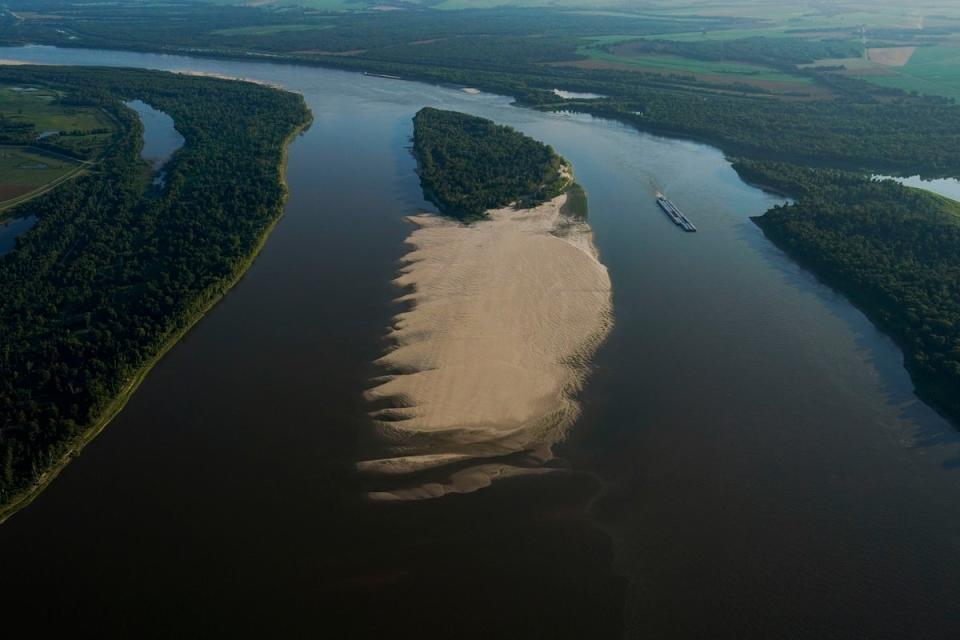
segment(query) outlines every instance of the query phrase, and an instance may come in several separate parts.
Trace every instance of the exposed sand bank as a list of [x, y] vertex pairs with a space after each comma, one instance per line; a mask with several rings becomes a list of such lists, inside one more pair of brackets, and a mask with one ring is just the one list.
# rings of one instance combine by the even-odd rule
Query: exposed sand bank
[[367, 394], [375, 427], [388, 456], [359, 463], [361, 472], [382, 478], [385, 489], [368, 494], [375, 499], [418, 499], [476, 490], [498, 478], [549, 471], [550, 446], [562, 438], [579, 411], [573, 395], [586, 375], [590, 356], [608, 333], [611, 322], [611, 287], [606, 268], [599, 262], [588, 224], [561, 215], [564, 195], [531, 210], [502, 209], [489, 212], [490, 219], [466, 226], [432, 214], [410, 217], [418, 227], [407, 240], [414, 249], [407, 255], [396, 283], [410, 292], [399, 299], [411, 307], [397, 316], [389, 337], [393, 345], [378, 362], [389, 375], [377, 379]]
[[247, 82], [278, 89], [284, 88], [281, 84], [259, 79], [247, 77], [230, 75], [221, 73], [190, 69], [179, 69], [171, 71], [180, 75], [215, 78], [220, 79]]

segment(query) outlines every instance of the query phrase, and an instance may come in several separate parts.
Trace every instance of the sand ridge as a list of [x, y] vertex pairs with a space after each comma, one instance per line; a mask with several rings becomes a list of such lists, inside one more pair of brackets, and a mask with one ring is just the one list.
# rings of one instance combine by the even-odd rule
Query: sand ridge
[[611, 287], [606, 268], [600, 263], [588, 224], [565, 217], [561, 212], [565, 194], [532, 209], [505, 208], [488, 212], [489, 219], [467, 225], [427, 213], [409, 218], [418, 227], [407, 239], [412, 247], [395, 282], [407, 292], [398, 299], [410, 307], [395, 317], [389, 336], [391, 347], [376, 363], [385, 372], [366, 393], [373, 425], [386, 455], [357, 464], [362, 473], [384, 479], [385, 488], [368, 494], [375, 499], [417, 499], [476, 490], [498, 478], [550, 471], [551, 445], [562, 439], [580, 410], [574, 396], [588, 371], [590, 357], [611, 327]]

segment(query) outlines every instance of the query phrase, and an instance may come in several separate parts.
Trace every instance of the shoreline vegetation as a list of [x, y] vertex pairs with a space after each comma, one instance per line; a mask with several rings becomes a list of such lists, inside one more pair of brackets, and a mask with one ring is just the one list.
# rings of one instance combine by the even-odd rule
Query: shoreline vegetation
[[[784, 40], [761, 39], [736, 43], [744, 57], [775, 54], [822, 96], [787, 96], [671, 73], [628, 72], [611, 68], [579, 68], [569, 65], [571, 52], [609, 27], [601, 17], [565, 16], [555, 13], [509, 13], [510, 33], [500, 33], [498, 12], [479, 12], [466, 21], [436, 13], [403, 14], [401, 28], [395, 29], [373, 16], [346, 16], [339, 27], [295, 34], [252, 30], [227, 48], [209, 44], [227, 42], [198, 22], [171, 40], [162, 9], [153, 19], [132, 9], [124, 29], [136, 29], [135, 41], [108, 25], [95, 34], [82, 31], [98, 21], [70, 17], [71, 32], [51, 28], [59, 18], [52, 15], [37, 21], [17, 22], [3, 40], [8, 44], [36, 42], [68, 47], [109, 48], [183, 55], [322, 66], [486, 90], [514, 97], [518, 104], [534, 109], [575, 111], [620, 121], [639, 130], [702, 141], [765, 166], [792, 166], [812, 174], [830, 174], [842, 167], [850, 176], [863, 171], [932, 177], [959, 176], [960, 108], [950, 99], [879, 87], [827, 68], [793, 68], [797, 52]], [[896, 309], [890, 296], [872, 318], [897, 311], [900, 325], [878, 323], [900, 343], [915, 381], [931, 375], [930, 371], [950, 371], [956, 359], [953, 350], [957, 324], [952, 311], [931, 271], [924, 275], [923, 286], [899, 280], [899, 299], [917, 299], [922, 305]], [[866, 241], [879, 256], [918, 255], [928, 238], [911, 230], [910, 243], [897, 245], [862, 234], [849, 226], [829, 230], [833, 245], [820, 247], [838, 259], [829, 267], [803, 263], [823, 275], [828, 268], [853, 274], [859, 268], [850, 260]], [[770, 173], [746, 178], [751, 182], [806, 200], [791, 210], [790, 223], [782, 226], [792, 235], [800, 232], [794, 221], [809, 216], [814, 227], [827, 224], [823, 217], [816, 218], [823, 203], [835, 214], [848, 205], [828, 181], [812, 180], [801, 189], [798, 182], [776, 185]], [[669, 31], [669, 24], [661, 21], [655, 29], [638, 19], [626, 41]], [[545, 14], [556, 27], [556, 37], [531, 39], [525, 30], [539, 33]], [[559, 86], [569, 91], [597, 94], [599, 99], [565, 98], [552, 90]], [[914, 228], [912, 215], [888, 221], [884, 229]], [[916, 325], [917, 334], [896, 333], [914, 318], [934, 320]], [[431, 39], [436, 30], [469, 31], [455, 38]], [[937, 384], [942, 407], [957, 386]], [[698, 57], [713, 59], [716, 44], [699, 46]], [[496, 56], [476, 59], [475, 50], [498, 51]], [[10, 463], [0, 456], [0, 485]], [[709, 24], [710, 30], [737, 27], [730, 22]], [[919, 343], [926, 358], [911, 366]], [[917, 389], [929, 397], [931, 385], [920, 381]], [[872, 284], [886, 296], [888, 286], [879, 279]], [[848, 284], [845, 292], [854, 301], [859, 292]], [[357, 47], [358, 37], [369, 41], [370, 49]], [[350, 29], [354, 19], [363, 22], [364, 29]], [[882, 200], [887, 203], [902, 199], [902, 193]], [[295, 45], [305, 37], [313, 47]], [[798, 247], [787, 250], [800, 261]], [[264, 16], [251, 9], [245, 17]], [[700, 31], [689, 24], [681, 31]], [[868, 223], [862, 229], [881, 231]], [[817, 244], [807, 237], [809, 251]], [[480, 41], [497, 47], [477, 47]], [[728, 41], [723, 51], [735, 50]]]
[[878, 327], [898, 344], [918, 395], [956, 426], [960, 426], [960, 203], [889, 180], [877, 180], [854, 173], [740, 159], [733, 164], [741, 178], [796, 198], [793, 203], [777, 206], [752, 220], [774, 244], [832, 288], [844, 295]]
[[[92, 8], [64, 15], [55, 8], [41, 18], [16, 21], [0, 41], [10, 45], [36, 43], [68, 47], [104, 48], [325, 67], [511, 95], [519, 105], [532, 109], [577, 112], [616, 121], [640, 131], [714, 145], [728, 155], [761, 164], [796, 166], [815, 173], [841, 170], [865, 178], [878, 173], [929, 178], [960, 177], [960, 105], [944, 89], [956, 84], [953, 57], [936, 59], [946, 42], [960, 33], [960, 17], [936, 31], [905, 27], [857, 28], [839, 23], [824, 31], [821, 25], [804, 35], [792, 27], [774, 34], [750, 16], [632, 15], [630, 19], [557, 10], [490, 9], [467, 12], [396, 11], [386, 15], [346, 12], [318, 16], [288, 12], [281, 21], [299, 30], [276, 29], [278, 16], [259, 9], [239, 8], [214, 15], [198, 4], [189, 29], [171, 30], [172, 13], [164, 8], [128, 7], [123, 31], [97, 20], [103, 10]], [[909, 318], [893, 324], [880, 320], [879, 325], [899, 342], [919, 392], [943, 409], [960, 390], [935, 379], [942, 374], [953, 380], [955, 328], [951, 301], [936, 294], [939, 284], [929, 273], [920, 284], [899, 280], [898, 300], [920, 300], [921, 307], [894, 309], [894, 299], [885, 292], [884, 310], [871, 313], [874, 319], [889, 313]], [[899, 47], [924, 44], [912, 57], [934, 56], [926, 72], [943, 80], [889, 84], [880, 77], [855, 73], [864, 56], [833, 58], [887, 46], [891, 38]], [[857, 254], [864, 238], [848, 229], [830, 237], [845, 246], [822, 247], [836, 256]], [[911, 243], [888, 244], [878, 255], [921, 255], [925, 234], [911, 234]], [[908, 338], [902, 328], [915, 317], [935, 319], [931, 326], [921, 322]], [[749, 182], [789, 194], [794, 192], [754, 177]], [[815, 216], [817, 209], [799, 205], [792, 213]], [[828, 188], [821, 197], [832, 198], [828, 185], [813, 181], [810, 189]], [[717, 65], [731, 70], [730, 61], [740, 65], [739, 73], [721, 73]], [[919, 351], [937, 360], [910, 363]], [[912, 217], [889, 224], [911, 228]], [[843, 289], [855, 303], [859, 292], [847, 287]], [[650, 61], [685, 63], [658, 67]], [[960, 409], [947, 409], [956, 422]]]
[[[395, 283], [405, 292], [396, 300], [407, 308], [395, 317], [387, 351], [375, 364], [383, 373], [366, 393], [372, 427], [378, 442], [377, 455], [357, 463], [357, 469], [369, 482], [368, 498], [377, 501], [418, 500], [478, 490], [501, 478], [559, 472], [550, 447], [563, 439], [580, 411], [575, 395], [589, 371], [590, 357], [607, 336], [612, 323], [610, 279], [594, 247], [585, 215], [585, 193], [575, 188], [577, 218], [563, 213], [574, 181], [569, 165], [549, 147], [490, 121], [453, 112], [424, 109], [415, 118], [415, 149], [431, 164], [423, 191], [436, 185], [446, 215], [421, 214], [408, 218], [417, 227], [406, 240], [411, 247]], [[463, 203], [503, 202], [507, 205], [478, 212]], [[502, 163], [501, 154], [514, 154], [514, 163]]]
[[[264, 245], [283, 212], [288, 190], [284, 174], [289, 143], [310, 125], [311, 116], [301, 96], [247, 83], [185, 76], [156, 72], [110, 70], [108, 79], [102, 69], [34, 67], [24, 72], [31, 80], [74, 89], [78, 80], [97, 93], [97, 99], [120, 115], [121, 134], [115, 155], [104, 158], [104, 166], [91, 175], [80, 179], [73, 191], [96, 190], [112, 178], [134, 192], [120, 202], [146, 220], [125, 230], [129, 235], [149, 231], [153, 239], [162, 237], [162, 224], [150, 219], [150, 211], [177, 217], [203, 215], [204, 211], [181, 205], [179, 195], [197, 194], [204, 184], [203, 162], [216, 158], [216, 148], [236, 136], [237, 151], [220, 157], [263, 188], [272, 181], [274, 185], [258, 201], [221, 193], [225, 200], [204, 215], [214, 214], [230, 228], [223, 215], [236, 215], [234, 234], [242, 231], [247, 238], [245, 250], [235, 243], [242, 235], [223, 236], [236, 248], [232, 257], [223, 256], [218, 274], [179, 294], [179, 302], [167, 296], [171, 308], [160, 316], [156, 340], [143, 340], [138, 361], [100, 374], [107, 380], [89, 380], [99, 391], [80, 389], [74, 382], [64, 384], [73, 397], [66, 398], [49, 384], [53, 374], [39, 374], [47, 384], [30, 383], [37, 366], [28, 350], [18, 352], [12, 337], [3, 341], [5, 367], [12, 375], [3, 388], [4, 421], [0, 425], [0, 466], [0, 523], [30, 503], [47, 487], [75, 456], [117, 416], [153, 367], [239, 282]], [[138, 152], [143, 139], [139, 120], [116, 105], [129, 96], [148, 98], [170, 112], [185, 133], [186, 144], [168, 164], [169, 187], [159, 196], [145, 194]], [[0, 260], [0, 272], [18, 274], [15, 263], [19, 260], [28, 265], [56, 235], [56, 214], [43, 206], [62, 202], [63, 195], [55, 191], [46, 203], [43, 196], [25, 205], [38, 217], [38, 228], [24, 236], [17, 250]], [[69, 402], [78, 414], [77, 396], [85, 392], [89, 405], [87, 421], [57, 418], [66, 412], [56, 408]], [[216, 128], [217, 114], [202, 115], [215, 101], [221, 110], [243, 109], [232, 126]], [[132, 296], [119, 302], [130, 287], [117, 285], [106, 293], [120, 306], [152, 307], [148, 300]], [[30, 301], [21, 299], [12, 304], [0, 301], [0, 319], [6, 329], [13, 324], [10, 313]], [[111, 328], [115, 332], [127, 316], [129, 331], [144, 336], [143, 317], [121, 315]], [[115, 205], [90, 211], [72, 210], [81, 225], [85, 216], [126, 214]], [[82, 314], [86, 328], [72, 330], [73, 338], [96, 331], [96, 322], [89, 310]], [[22, 402], [33, 391], [46, 394], [44, 405]], [[221, 254], [213, 240], [201, 241], [196, 250]], [[30, 431], [44, 444], [31, 446], [17, 436]], [[34, 330], [34, 340], [56, 343], [49, 329], [45, 336]], [[74, 319], [63, 313], [54, 324], [55, 329]], [[155, 274], [168, 281], [177, 276], [175, 270]], [[83, 292], [70, 298], [74, 305], [84, 305]], [[85, 256], [80, 248], [76, 260], [96, 260], [96, 255]], [[120, 262], [137, 260], [133, 254], [121, 254]], [[98, 344], [83, 345], [96, 357]], [[23, 336], [23, 326], [10, 327]], [[150, 274], [128, 274], [141, 279]], [[31, 255], [22, 256], [25, 245]], [[34, 407], [32, 419], [26, 408]], [[112, 382], [115, 391], [104, 388]], [[61, 353], [71, 346], [61, 345]]]
[[[205, 307], [197, 312], [182, 329], [169, 338], [158, 353], [149, 360], [133, 377], [126, 388], [110, 404], [96, 423], [64, 453], [59, 461], [38, 478], [33, 485], [19, 494], [14, 496], [5, 504], [0, 507], [0, 525], [21, 510], [25, 508], [48, 487], [75, 457], [79, 456], [84, 447], [95, 439], [120, 413], [155, 366], [241, 281], [262, 250], [272, 232], [283, 216], [282, 211], [264, 231], [255, 249], [246, 262], [231, 281], [225, 284], [222, 290], [218, 291]], [[288, 136], [284, 143], [283, 158], [279, 167], [279, 171], [285, 191], [287, 187], [285, 176], [289, 144], [310, 126], [310, 122], [301, 125]]]
[[420, 110], [414, 118], [414, 155], [418, 162], [418, 173], [424, 194], [443, 214], [465, 220], [484, 219], [487, 211], [513, 204], [520, 208], [529, 208], [557, 197], [567, 189], [572, 181], [564, 160], [550, 147], [518, 133], [509, 127], [466, 114], [427, 107]]

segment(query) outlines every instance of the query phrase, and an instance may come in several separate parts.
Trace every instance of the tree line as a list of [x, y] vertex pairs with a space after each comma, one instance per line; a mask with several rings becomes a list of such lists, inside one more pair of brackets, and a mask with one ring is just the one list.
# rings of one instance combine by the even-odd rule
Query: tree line
[[904, 352], [905, 362], [919, 393], [937, 406], [954, 421], [960, 423], [960, 204], [921, 190], [906, 187], [893, 180], [877, 180], [844, 171], [805, 168], [782, 163], [739, 160], [733, 166], [746, 179], [771, 186], [797, 198], [795, 202], [775, 207], [754, 220], [769, 238], [857, 304], [878, 326], [895, 338]]
[[[0, 509], [69, 453], [145, 366], [243, 272], [267, 229], [280, 215], [286, 192], [279, 172], [286, 139], [311, 116], [300, 96], [255, 84], [138, 70], [40, 67], [0, 68], [0, 80], [50, 86], [107, 111], [118, 125], [112, 150], [88, 173], [18, 207], [16, 215], [38, 217], [35, 227], [18, 239], [16, 249], [0, 259], [0, 452]], [[121, 103], [136, 97], [170, 114], [186, 142], [166, 167], [166, 187], [159, 193], [147, 190], [141, 158], [142, 127], [135, 113]]]

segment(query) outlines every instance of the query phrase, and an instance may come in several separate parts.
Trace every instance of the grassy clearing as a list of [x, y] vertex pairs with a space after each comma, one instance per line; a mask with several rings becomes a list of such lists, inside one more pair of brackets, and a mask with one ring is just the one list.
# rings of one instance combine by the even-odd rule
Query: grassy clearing
[[720, 62], [699, 60], [672, 55], [644, 54], [633, 56], [618, 55], [590, 47], [580, 47], [577, 52], [592, 59], [635, 66], [670, 74], [704, 74], [720, 76], [728, 76], [731, 82], [750, 80], [803, 84], [809, 84], [810, 80], [806, 77], [789, 74], [755, 64], [735, 62]]
[[0, 219], [3, 211], [45, 192], [65, 180], [74, 177], [83, 169], [84, 164], [59, 156], [55, 156], [44, 151], [17, 147], [0, 147]]
[[32, 189], [43, 185], [58, 178], [77, 167], [79, 163], [70, 161], [61, 157], [57, 157], [34, 150], [14, 147], [0, 147], [0, 189], [7, 185], [23, 185]]
[[850, 70], [876, 69], [876, 64], [863, 57], [855, 58], [838, 58], [820, 59], [813, 63], [808, 64], [798, 65], [802, 68], [833, 67], [843, 66]]
[[[42, 137], [44, 145], [54, 147], [63, 154], [88, 159], [97, 158], [111, 143], [115, 134], [115, 125], [108, 116], [96, 108], [61, 104], [62, 94], [55, 90], [43, 87], [2, 84], [0, 88], [0, 122], [5, 137], [4, 142], [9, 145], [28, 146], [38, 143]], [[68, 135], [54, 135], [62, 132]]]
[[212, 35], [229, 36], [267, 35], [285, 32], [297, 32], [323, 30], [333, 28], [333, 24], [279, 24], [275, 25], [267, 25], [243, 27], [232, 28], [215, 30], [210, 32]]
[[867, 49], [867, 54], [870, 61], [886, 66], [897, 67], [902, 67], [909, 63], [916, 50], [916, 47], [884, 47], [882, 48], [873, 48]]
[[8, 85], [0, 87], [0, 114], [14, 123], [30, 123], [38, 135], [46, 131], [60, 131], [89, 130], [103, 128], [112, 128], [110, 121], [99, 112], [93, 109], [65, 106], [57, 104], [60, 94], [52, 90], [36, 87]]
[[[960, 101], [960, 49], [951, 47], [935, 46], [918, 48], [906, 65], [899, 67], [877, 65], [850, 70], [853, 74], [878, 85], [927, 94], [946, 96]], [[878, 68], [886, 71], [882, 74], [875, 73]]]
[[63, 94], [49, 88], [32, 86], [0, 85], [0, 115], [7, 144], [0, 146], [0, 213], [50, 189], [82, 172], [84, 164], [54, 151], [30, 147], [40, 138], [50, 133], [67, 132], [73, 135], [45, 137], [44, 142], [52, 144], [63, 153], [80, 153], [80, 157], [93, 157], [108, 146], [113, 138], [114, 125], [106, 115], [93, 108], [64, 105], [58, 103]]

